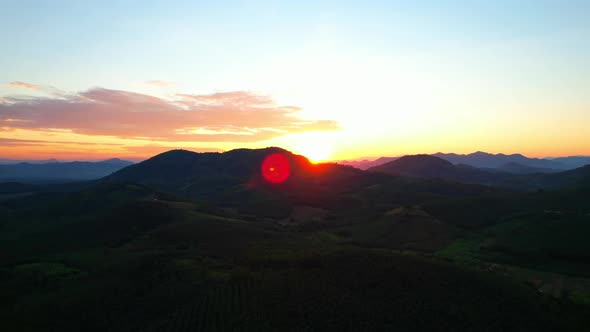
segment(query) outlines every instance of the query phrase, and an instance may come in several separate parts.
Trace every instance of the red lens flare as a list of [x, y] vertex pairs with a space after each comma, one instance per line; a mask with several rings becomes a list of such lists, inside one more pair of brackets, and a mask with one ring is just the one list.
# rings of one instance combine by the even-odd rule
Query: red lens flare
[[286, 181], [290, 175], [290, 167], [288, 159], [283, 155], [279, 153], [275, 153], [269, 155], [263, 160], [261, 168], [262, 175], [265, 180], [269, 182], [277, 184]]

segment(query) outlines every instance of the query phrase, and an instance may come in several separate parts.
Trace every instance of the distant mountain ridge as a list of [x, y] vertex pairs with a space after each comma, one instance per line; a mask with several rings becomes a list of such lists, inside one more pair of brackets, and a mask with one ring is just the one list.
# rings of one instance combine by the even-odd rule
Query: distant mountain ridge
[[57, 181], [73, 181], [97, 179], [106, 176], [123, 168], [133, 164], [132, 162], [115, 158], [96, 162], [60, 162], [34, 163], [24, 162], [13, 164], [6, 164], [0, 165], [0, 181], [38, 182]]
[[390, 162], [367, 169], [371, 172], [377, 172], [389, 174], [422, 178], [440, 179], [459, 182], [483, 184], [491, 184], [496, 181], [499, 175], [476, 168], [469, 165], [455, 165], [448, 161], [441, 158], [430, 155], [423, 154], [421, 155], [415, 155], [405, 156]]
[[10, 159], [0, 159], [0, 165], [9, 165], [22, 163], [39, 164], [43, 164], [59, 162], [57, 159], [36, 160], [30, 160]]
[[362, 160], [342, 161], [338, 161], [338, 164], [350, 166], [363, 170], [389, 162], [397, 159], [400, 157], [380, 157], [380, 158], [373, 160]]
[[[590, 156], [575, 156], [552, 158], [530, 158], [520, 154], [492, 154], [480, 151], [468, 154], [444, 153], [439, 152], [431, 155], [446, 160], [456, 165], [467, 165], [493, 172], [498, 171], [515, 174], [544, 173], [549, 173], [578, 168], [590, 163]], [[374, 160], [362, 160], [342, 161], [338, 162], [339, 164], [348, 165], [364, 170], [401, 158], [399, 157], [381, 157]]]
[[[512, 174], [501, 171], [491, 171], [462, 164], [455, 165], [449, 161], [432, 155], [411, 155], [368, 169], [368, 171], [388, 174], [430, 179], [440, 179], [448, 181], [477, 184], [523, 190], [551, 189], [584, 185], [590, 182], [590, 165], [585, 166], [571, 170], [548, 173], [537, 172], [530, 174]], [[515, 164], [509, 164], [502, 167], [522, 168], [527, 166]]]
[[590, 164], [590, 156], [567, 156], [569, 157], [547, 158], [547, 159], [567, 165], [570, 169], [577, 168]]
[[446, 160], [454, 164], [465, 164], [480, 168], [498, 168], [510, 163], [518, 164], [529, 167], [544, 169], [554, 169], [559, 170], [572, 169], [568, 165], [557, 161], [547, 159], [533, 158], [528, 158], [521, 154], [514, 154], [508, 155], [500, 153], [501, 154], [492, 154], [480, 151], [478, 151], [470, 154], [438, 153], [432, 155]]
[[509, 162], [505, 164], [496, 168], [489, 169], [485, 168], [481, 168], [487, 170], [504, 172], [514, 174], [523, 174], [544, 173], [552, 173], [560, 171], [560, 170], [548, 168], [541, 168], [528, 166], [524, 165], [514, 162]]

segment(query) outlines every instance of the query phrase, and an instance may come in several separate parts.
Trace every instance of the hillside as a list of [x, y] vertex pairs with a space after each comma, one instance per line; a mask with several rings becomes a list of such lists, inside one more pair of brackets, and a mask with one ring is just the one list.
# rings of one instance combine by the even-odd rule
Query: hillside
[[563, 157], [553, 158], [549, 160], [563, 164], [568, 165], [569, 168], [578, 168], [590, 164], [590, 156], [570, 156], [566, 157]]
[[368, 171], [397, 175], [425, 178], [440, 179], [466, 183], [493, 184], [502, 176], [467, 166], [460, 166], [454, 165], [450, 162], [440, 158], [428, 155], [414, 155], [412, 156], [405, 156], [393, 161], [368, 169]]
[[[504, 276], [463, 267], [421, 254], [445, 253], [460, 240], [463, 232], [447, 221], [445, 211], [432, 214], [418, 207], [401, 207], [388, 210], [372, 221], [362, 220], [346, 225], [303, 227], [210, 212], [205, 205], [156, 191], [146, 186], [133, 184], [101, 183], [74, 193], [42, 194], [0, 203], [11, 218], [2, 218], [0, 238], [5, 249], [0, 256], [0, 277], [3, 296], [0, 300], [0, 327], [6, 330], [115, 331], [234, 331], [238, 325], [242, 331], [358, 330], [381, 331], [395, 330], [408, 331], [416, 330], [445, 331], [451, 329], [501, 331], [578, 331], [589, 323], [587, 309], [564, 298], [546, 298], [525, 284], [512, 281]], [[402, 192], [423, 190], [424, 182], [391, 183]], [[387, 194], [387, 198], [400, 203], [403, 196]], [[501, 238], [502, 243], [519, 246], [512, 238]], [[543, 232], [543, 241], [550, 244], [551, 232]], [[363, 195], [376, 189], [372, 184]]]
[[560, 170], [545, 168], [533, 167], [524, 165], [514, 162], [509, 162], [496, 168], [492, 169], [484, 169], [490, 171], [497, 171], [509, 173], [514, 174], [523, 174], [546, 173], [552, 173], [559, 172]]

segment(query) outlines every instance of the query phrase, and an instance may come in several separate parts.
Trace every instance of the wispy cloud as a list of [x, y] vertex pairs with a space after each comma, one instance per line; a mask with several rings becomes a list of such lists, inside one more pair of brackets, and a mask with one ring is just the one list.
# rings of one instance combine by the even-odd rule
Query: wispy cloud
[[163, 80], [152, 80], [144, 82], [147, 85], [159, 87], [163, 87], [176, 85], [176, 82]]
[[[45, 93], [46, 94], [52, 95], [56, 97], [63, 97], [67, 95], [67, 93], [50, 85], [40, 85], [24, 82], [18, 81], [14, 81], [4, 84], [7, 86], [13, 88], [28, 90]], [[5, 102], [11, 102], [13, 98], [8, 97], [0, 98], [0, 103]]]
[[32, 90], [40, 90], [43, 88], [42, 86], [24, 82], [17, 81], [13, 81], [6, 84], [8, 86], [14, 88], [18, 88]]
[[328, 131], [338, 129], [338, 122], [331, 120], [310, 120], [299, 117], [300, 107], [278, 105], [268, 96], [243, 91], [239, 91], [201, 95], [179, 94], [173, 99], [165, 99], [149, 95], [126, 91], [97, 88], [75, 94], [52, 97], [43, 97], [11, 98], [9, 103], [0, 103], [0, 121], [4, 127], [30, 129], [36, 130], [61, 129], [69, 130], [74, 133], [89, 135], [106, 135], [124, 138], [138, 138], [161, 141], [210, 142], [257, 142], [288, 134], [312, 131]]

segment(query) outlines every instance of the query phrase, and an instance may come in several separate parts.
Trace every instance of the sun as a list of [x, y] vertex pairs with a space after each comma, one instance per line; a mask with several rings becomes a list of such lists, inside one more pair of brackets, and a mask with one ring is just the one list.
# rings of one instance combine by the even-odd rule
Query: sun
[[309, 142], [303, 146], [298, 146], [298, 152], [309, 159], [311, 162], [316, 163], [326, 161], [329, 159], [332, 153], [332, 148], [328, 144], [324, 144], [321, 142]]
[[279, 140], [272, 142], [277, 146], [283, 146], [294, 153], [304, 156], [313, 163], [317, 163], [330, 161], [332, 159], [334, 152], [334, 148], [338, 146], [338, 141], [334, 138], [333, 133], [321, 132], [305, 132], [285, 136]]

